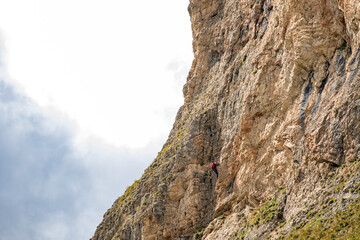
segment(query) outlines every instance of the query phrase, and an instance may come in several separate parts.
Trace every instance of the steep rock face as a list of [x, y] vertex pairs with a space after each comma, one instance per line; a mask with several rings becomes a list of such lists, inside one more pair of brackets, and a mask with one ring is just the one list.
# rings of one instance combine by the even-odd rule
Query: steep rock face
[[[189, 10], [192, 22], [194, 59], [184, 90], [185, 103], [180, 109], [166, 144], [143, 176], [121, 196], [107, 212], [92, 239], [188, 239], [200, 237], [204, 239], [259, 239], [267, 237], [291, 236], [292, 231], [309, 217], [306, 213], [310, 206], [316, 206], [330, 197], [338, 199], [345, 195], [349, 201], [342, 203], [341, 208], [332, 207], [332, 212], [342, 211], [359, 199], [358, 181], [356, 164], [360, 155], [360, 3], [356, 0], [308, 0], [304, 1], [286, 0], [190, 0]], [[211, 161], [220, 161], [218, 181], [210, 170]], [[345, 184], [356, 190], [346, 192]], [[343, 184], [344, 189], [336, 189], [336, 184]], [[272, 215], [265, 215], [269, 209], [273, 209]]]

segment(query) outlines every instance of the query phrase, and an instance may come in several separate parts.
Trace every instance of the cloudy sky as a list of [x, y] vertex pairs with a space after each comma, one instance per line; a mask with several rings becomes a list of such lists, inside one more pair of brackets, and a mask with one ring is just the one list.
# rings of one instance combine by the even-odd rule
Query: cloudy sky
[[70, 0], [0, 0], [0, 218], [0, 240], [45, 240], [88, 239], [92, 236], [104, 213], [134, 180], [138, 179], [160, 150], [173, 124], [177, 110], [183, 102], [182, 91], [192, 60], [190, 21], [187, 10], [188, 0], [169, 1]]

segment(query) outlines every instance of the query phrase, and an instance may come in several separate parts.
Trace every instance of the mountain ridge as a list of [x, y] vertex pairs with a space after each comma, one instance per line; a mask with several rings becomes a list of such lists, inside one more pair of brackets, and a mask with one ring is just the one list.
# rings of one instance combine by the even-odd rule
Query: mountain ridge
[[[164, 146], [142, 177], [131, 186], [126, 191], [105, 214], [92, 239], [269, 239], [306, 238], [319, 233], [316, 237], [325, 238], [331, 233], [339, 238], [359, 236], [359, 229], [355, 227], [358, 220], [355, 216], [359, 211], [360, 110], [360, 4], [353, 0], [309, 0], [302, 2], [287, 0], [191, 0], [188, 8], [192, 22], [194, 59], [184, 89], [184, 105], [179, 109], [174, 125]], [[210, 168], [212, 161], [220, 162], [218, 180]], [[329, 226], [340, 231], [328, 230]]]

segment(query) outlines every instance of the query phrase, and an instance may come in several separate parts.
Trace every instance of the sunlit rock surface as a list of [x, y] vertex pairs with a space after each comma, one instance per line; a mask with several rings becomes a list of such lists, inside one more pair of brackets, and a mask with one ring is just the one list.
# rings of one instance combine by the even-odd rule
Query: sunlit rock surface
[[[183, 90], [185, 103], [179, 110], [172, 130], [166, 143], [144, 175], [119, 198], [105, 214], [92, 240], [129, 239], [261, 239], [324, 238], [330, 234], [338, 239], [355, 239], [360, 236], [360, 220], [354, 216], [359, 214], [360, 175], [359, 171], [360, 149], [360, 6], [359, 0], [191, 0], [188, 8], [192, 20], [194, 60]], [[218, 181], [211, 169], [212, 160], [220, 163]]]

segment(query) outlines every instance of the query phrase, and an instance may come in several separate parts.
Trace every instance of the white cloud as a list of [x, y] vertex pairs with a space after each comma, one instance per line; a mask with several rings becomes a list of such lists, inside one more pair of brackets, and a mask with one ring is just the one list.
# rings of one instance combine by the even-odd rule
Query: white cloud
[[44, 239], [48, 240], [87, 239], [91, 237], [105, 212], [111, 205], [115, 199], [123, 193], [127, 186], [131, 185], [135, 179], [139, 178], [145, 168], [153, 159], [162, 142], [158, 141], [144, 148], [139, 148], [135, 150], [115, 147], [106, 143], [99, 138], [88, 139], [86, 143], [79, 146], [73, 145], [74, 135], [72, 125], [68, 126], [65, 121], [54, 118], [57, 114], [49, 115], [30, 100], [16, 92], [11, 85], [4, 83], [0, 78], [0, 209], [1, 213], [0, 218], [0, 239], [5, 240], [27, 239], [32, 240]]
[[40, 105], [54, 107], [67, 114], [78, 123], [80, 130], [79, 141], [83, 141], [94, 134], [113, 144], [135, 148], [146, 145], [155, 138], [167, 136], [172, 124], [167, 122], [166, 116], [159, 114], [163, 108], [177, 109], [182, 103], [182, 87], [186, 78], [180, 79], [167, 71], [167, 64], [176, 57], [188, 70], [192, 56], [190, 24], [188, 14], [186, 10], [188, 1], [169, 2], [164, 0], [155, 1], [123, 1], [107, 0], [103, 1], [69, 0], [60, 1], [38, 0], [9, 0], [4, 2], [0, 11], [0, 26], [4, 32], [8, 54], [7, 61], [10, 76]]
[[[192, 59], [190, 24], [186, 8], [189, 1], [166, 1], [70, 0], [59, 1], [49, 0], [2, 0], [0, 11], [0, 39], [5, 43], [0, 45], [0, 212], [0, 240], [35, 239], [59, 240], [72, 239], [89, 239], [100, 222], [104, 213], [134, 180], [138, 178], [160, 150], [172, 126], [176, 112], [182, 101], [182, 88]], [[4, 72], [4, 63], [8, 72]]]
[[69, 239], [69, 226], [65, 223], [69, 220], [64, 213], [59, 213], [52, 216], [47, 221], [42, 223], [38, 225], [35, 222], [34, 230], [36, 235], [36, 239], [41, 240], [58, 240]]

